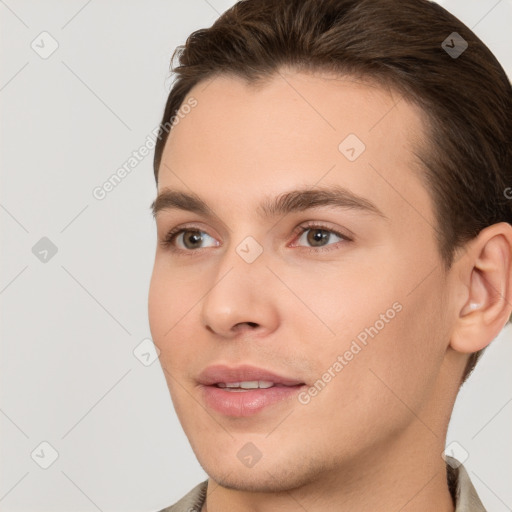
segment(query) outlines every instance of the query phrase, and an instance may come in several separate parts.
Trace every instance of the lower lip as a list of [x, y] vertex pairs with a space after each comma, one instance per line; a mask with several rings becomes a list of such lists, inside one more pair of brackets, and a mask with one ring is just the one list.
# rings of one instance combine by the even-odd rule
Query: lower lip
[[207, 406], [227, 416], [240, 417], [247, 417], [257, 413], [266, 407], [294, 397], [298, 394], [300, 390], [306, 387], [305, 385], [289, 386], [276, 386], [265, 389], [256, 389], [244, 391], [226, 391], [225, 388], [221, 388], [211, 385], [209, 386], [202, 386], [204, 400]]

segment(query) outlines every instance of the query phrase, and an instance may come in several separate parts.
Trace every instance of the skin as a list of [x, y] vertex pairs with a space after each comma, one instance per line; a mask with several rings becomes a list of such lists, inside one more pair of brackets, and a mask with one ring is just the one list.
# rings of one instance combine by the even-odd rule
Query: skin
[[[413, 150], [424, 141], [422, 111], [388, 89], [347, 78], [283, 69], [265, 85], [251, 86], [239, 79], [222, 75], [199, 84], [190, 93], [199, 103], [171, 130], [160, 168], [158, 193], [168, 188], [198, 194], [216, 214], [215, 219], [176, 209], [160, 210], [156, 216], [158, 241], [163, 240], [168, 230], [186, 224], [205, 232], [202, 249], [187, 249], [181, 236], [174, 242], [180, 253], [158, 244], [149, 294], [149, 324], [178, 417], [198, 460], [209, 476], [206, 511], [366, 511], [371, 510], [454, 511], [442, 456], [448, 423], [468, 355], [488, 345], [504, 326], [511, 311], [511, 226], [503, 222], [486, 228], [459, 253], [451, 270], [445, 271], [434, 238], [434, 213], [431, 199], [421, 180]], [[313, 385], [351, 345], [352, 341], [397, 302], [403, 307], [307, 405], [295, 399], [275, 404], [248, 418], [227, 417], [204, 406], [196, 376], [210, 364], [252, 364]], [[341, 185], [376, 204], [386, 218], [354, 209], [323, 207], [265, 219], [256, 213], [262, 199], [304, 186], [311, 187]], [[352, 236], [350, 241], [331, 234], [322, 246], [311, 246], [311, 239], [293, 230], [311, 221]], [[352, 163], [338, 150], [338, 144], [351, 132], [365, 143], [366, 150]], [[235, 249], [248, 235], [260, 242], [264, 252], [251, 264], [243, 260]], [[263, 455], [254, 467], [246, 467], [236, 455], [250, 441]]]

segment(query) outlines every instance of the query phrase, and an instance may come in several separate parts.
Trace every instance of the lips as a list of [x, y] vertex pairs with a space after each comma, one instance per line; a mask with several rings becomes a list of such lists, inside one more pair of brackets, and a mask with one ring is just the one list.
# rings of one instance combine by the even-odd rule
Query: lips
[[298, 402], [294, 399], [305, 386], [303, 381], [281, 375], [268, 370], [247, 365], [235, 367], [230, 367], [223, 365], [214, 365], [205, 369], [198, 377], [198, 381], [201, 385], [201, 398], [207, 407], [227, 417], [247, 417], [256, 415], [268, 407], [290, 407]]
[[[201, 372], [198, 378], [199, 383], [205, 386], [210, 386], [229, 387], [223, 385], [230, 384], [238, 384], [242, 387], [254, 387], [254, 382], [265, 383], [263, 387], [269, 387], [267, 383], [271, 383], [275, 386], [299, 386], [305, 383], [300, 380], [283, 376], [268, 370], [248, 365], [243, 365], [235, 367], [229, 367], [225, 365], [211, 365]], [[252, 383], [252, 386], [246, 386], [247, 383]]]

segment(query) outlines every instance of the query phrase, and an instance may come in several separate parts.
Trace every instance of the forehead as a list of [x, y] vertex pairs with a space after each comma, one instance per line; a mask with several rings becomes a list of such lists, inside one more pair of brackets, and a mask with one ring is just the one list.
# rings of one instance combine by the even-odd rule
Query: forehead
[[242, 208], [255, 203], [256, 196], [303, 186], [338, 184], [348, 188], [357, 194], [370, 197], [384, 210], [391, 209], [401, 216], [411, 215], [411, 209], [428, 221], [434, 222], [430, 198], [418, 176], [422, 173], [415, 152], [424, 138], [423, 112], [395, 92], [355, 78], [295, 72], [283, 69], [271, 79], [262, 84], [252, 85], [239, 78], [222, 75], [197, 84], [186, 98], [194, 98], [198, 104], [187, 112], [171, 131], [164, 150], [159, 178], [159, 188], [192, 189], [207, 200], [229, 195]]

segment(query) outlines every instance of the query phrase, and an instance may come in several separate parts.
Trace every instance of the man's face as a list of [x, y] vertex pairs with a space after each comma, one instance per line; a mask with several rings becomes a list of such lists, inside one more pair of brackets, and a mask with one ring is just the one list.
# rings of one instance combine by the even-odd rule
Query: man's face
[[[276, 490], [302, 485], [337, 468], [340, 472], [402, 448], [399, 441], [407, 438], [412, 452], [415, 434], [440, 442], [428, 430], [446, 422], [435, 417], [435, 402], [449, 338], [449, 287], [434, 240], [435, 221], [431, 198], [414, 171], [413, 137], [422, 138], [422, 124], [419, 109], [381, 88], [339, 78], [288, 72], [257, 88], [227, 76], [198, 84], [189, 94], [198, 102], [171, 131], [160, 166], [158, 192], [172, 191], [197, 195], [209, 207], [212, 215], [171, 207], [160, 209], [156, 217], [159, 242], [175, 227], [189, 230], [177, 235], [169, 247], [158, 244], [149, 295], [149, 322], [176, 412], [200, 464], [213, 479], [228, 487], [252, 490]], [[210, 365], [255, 366], [304, 385], [283, 390], [231, 391], [201, 384], [201, 373]], [[344, 205], [313, 203], [309, 205], [288, 201], [273, 211], [259, 206], [294, 190], [309, 191], [298, 197], [311, 202], [314, 192], [344, 189], [357, 197]]]

